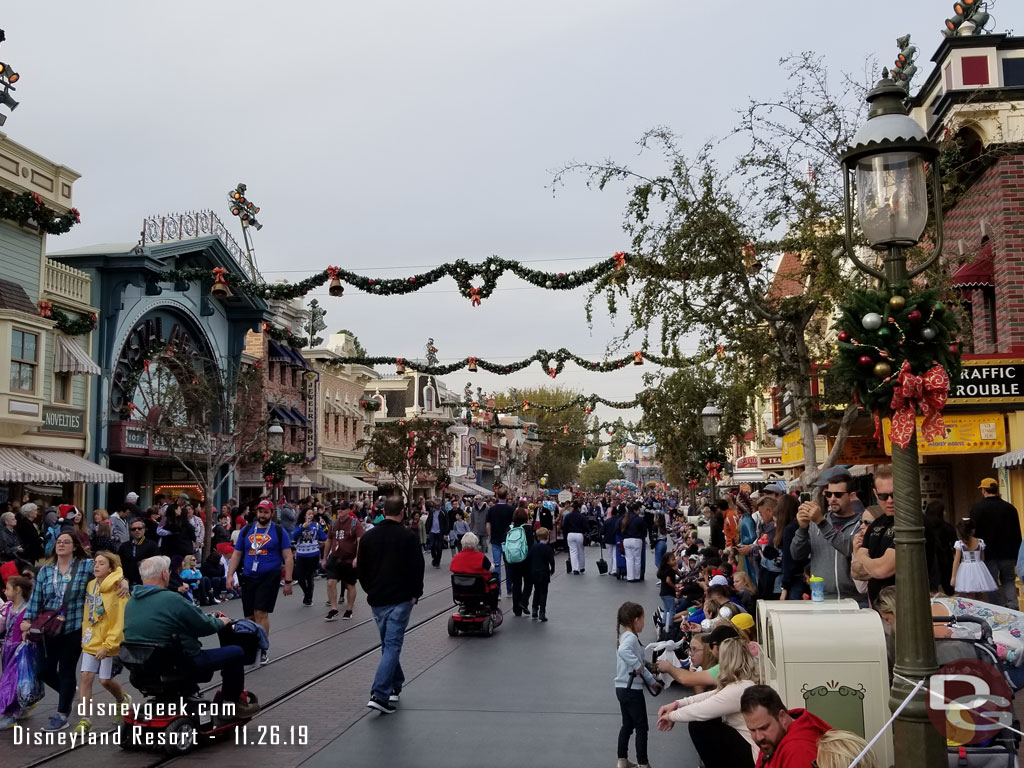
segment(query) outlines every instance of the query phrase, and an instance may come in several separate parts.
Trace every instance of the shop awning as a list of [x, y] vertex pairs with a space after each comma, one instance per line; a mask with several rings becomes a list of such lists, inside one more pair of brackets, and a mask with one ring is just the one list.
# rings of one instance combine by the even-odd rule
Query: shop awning
[[285, 347], [284, 350], [298, 366], [308, 370], [310, 367], [301, 352], [291, 347]]
[[954, 273], [951, 279], [951, 287], [963, 289], [970, 288], [994, 287], [994, 272], [992, 250], [990, 245], [986, 245], [981, 251], [977, 259], [962, 266]]
[[0, 482], [29, 483], [42, 483], [47, 484], [54, 483], [75, 482], [69, 472], [56, 469], [45, 464], [17, 449], [8, 447], [0, 447]]
[[269, 359], [275, 362], [282, 362], [291, 363], [295, 360], [279, 345], [273, 341], [269, 341], [268, 344]]
[[991, 466], [995, 469], [1007, 469], [1019, 467], [1024, 465], [1024, 448], [1003, 454], [994, 458]]
[[376, 486], [365, 482], [352, 476], [338, 472], [326, 472], [320, 471], [320, 477], [321, 481], [325, 486], [334, 490], [359, 491], [371, 491], [376, 489]]
[[282, 426], [301, 426], [300, 422], [297, 422], [292, 414], [290, 409], [286, 407], [275, 407], [271, 409], [271, 418], [279, 421]]
[[46, 465], [58, 470], [63, 470], [74, 476], [71, 482], [100, 483], [123, 483], [123, 474], [109, 469], [66, 451], [38, 449], [25, 449], [28, 455]]
[[[494, 490], [484, 488], [468, 480], [462, 479], [456, 482], [460, 487], [466, 488], [466, 492], [476, 495], [478, 494], [487, 497], [494, 496]], [[449, 487], [456, 484], [456, 483], [452, 483]]]
[[297, 409], [293, 407], [289, 407], [287, 410], [290, 412], [296, 422], [298, 426], [308, 427], [309, 423], [305, 416]]
[[480, 492], [471, 489], [457, 482], [451, 482], [447, 488], [446, 491], [462, 495], [468, 495], [473, 496]]
[[59, 373], [82, 374], [90, 374], [97, 375], [101, 374], [101, 369], [89, 356], [83, 348], [72, 338], [65, 336], [57, 336], [56, 339], [53, 371]]

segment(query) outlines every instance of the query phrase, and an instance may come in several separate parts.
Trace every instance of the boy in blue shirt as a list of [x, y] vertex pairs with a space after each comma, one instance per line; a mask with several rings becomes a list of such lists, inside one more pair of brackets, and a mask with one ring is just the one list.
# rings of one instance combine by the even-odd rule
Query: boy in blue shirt
[[[246, 525], [240, 532], [228, 568], [227, 583], [231, 584], [237, 570], [241, 590], [243, 613], [245, 617], [262, 625], [269, 639], [270, 629], [269, 617], [275, 608], [281, 577], [282, 564], [284, 568], [284, 596], [292, 595], [293, 554], [290, 536], [281, 525], [273, 521], [275, 505], [265, 498], [258, 504], [255, 522]], [[260, 664], [266, 664], [269, 660], [267, 650], [262, 650]]]

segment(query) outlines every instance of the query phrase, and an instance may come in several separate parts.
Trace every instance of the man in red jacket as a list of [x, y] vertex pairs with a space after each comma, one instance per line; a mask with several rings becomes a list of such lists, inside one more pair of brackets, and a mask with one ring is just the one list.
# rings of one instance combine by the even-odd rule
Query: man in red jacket
[[769, 686], [755, 685], [744, 691], [741, 700], [741, 711], [752, 739], [762, 752], [756, 768], [811, 768], [817, 754], [818, 741], [823, 733], [833, 729], [817, 716], [804, 709], [787, 710], [777, 692]]

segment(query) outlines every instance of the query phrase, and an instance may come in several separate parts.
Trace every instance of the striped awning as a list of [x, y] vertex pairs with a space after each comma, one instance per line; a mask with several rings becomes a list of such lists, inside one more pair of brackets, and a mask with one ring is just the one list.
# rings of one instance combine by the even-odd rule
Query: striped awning
[[994, 469], [1008, 468], [1007, 469], [1018, 467], [1024, 465], [1024, 449], [1020, 449], [997, 456], [993, 459], [992, 464]]
[[83, 348], [73, 338], [65, 336], [56, 336], [54, 366], [53, 371], [59, 373], [85, 374], [101, 375], [101, 369], [89, 356]]
[[0, 482], [29, 483], [42, 483], [49, 484], [53, 483], [74, 482], [69, 473], [46, 465], [15, 448], [5, 447], [0, 447]]
[[72, 477], [64, 482], [104, 483], [123, 483], [123, 474], [101, 466], [67, 451], [38, 449], [26, 449], [26, 453], [32, 458], [47, 466], [69, 473]]
[[329, 488], [333, 490], [360, 491], [375, 490], [376, 486], [372, 485], [352, 476], [338, 472], [326, 472], [320, 471], [320, 479], [323, 487]]

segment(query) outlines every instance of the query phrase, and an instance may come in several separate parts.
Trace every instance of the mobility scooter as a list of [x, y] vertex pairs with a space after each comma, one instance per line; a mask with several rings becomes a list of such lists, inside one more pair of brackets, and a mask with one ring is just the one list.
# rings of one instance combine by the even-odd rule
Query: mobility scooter
[[494, 578], [482, 575], [452, 574], [453, 599], [459, 608], [450, 615], [448, 622], [448, 634], [453, 637], [461, 633], [476, 633], [491, 636], [494, 629], [501, 625], [504, 616], [498, 606], [498, 592], [499, 586]]
[[[125, 715], [119, 726], [118, 740], [121, 748], [130, 751], [149, 749], [162, 749], [169, 755], [185, 754], [206, 741], [234, 732], [234, 728], [252, 719], [237, 714], [233, 705], [223, 701], [219, 689], [212, 700], [202, 697], [194, 677], [186, 671], [187, 661], [179, 647], [123, 643], [118, 657], [128, 670], [131, 684], [146, 697], [145, 701], [132, 707]], [[234, 632], [232, 623], [219, 632], [220, 646], [239, 645], [245, 653], [244, 661], [247, 665], [255, 663], [259, 641], [255, 634]], [[244, 695], [249, 705], [258, 703], [255, 695], [245, 690]], [[208, 682], [214, 673], [201, 682]]]

